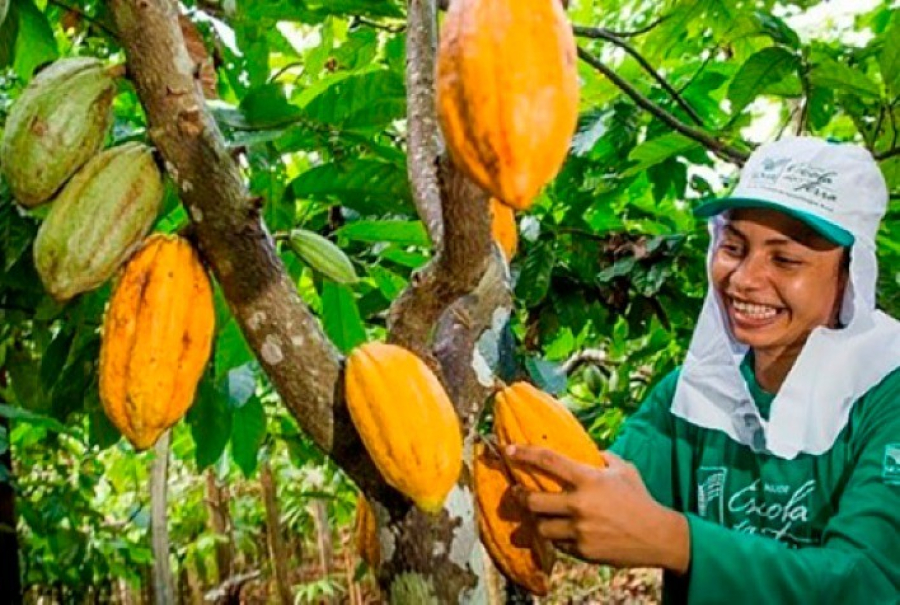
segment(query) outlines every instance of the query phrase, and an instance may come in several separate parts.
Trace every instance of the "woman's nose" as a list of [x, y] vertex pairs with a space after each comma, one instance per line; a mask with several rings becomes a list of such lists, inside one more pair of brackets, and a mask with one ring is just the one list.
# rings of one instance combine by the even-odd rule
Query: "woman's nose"
[[748, 254], [735, 266], [729, 278], [731, 285], [737, 289], [744, 291], [748, 291], [753, 289], [759, 285], [765, 276], [765, 267], [764, 260], [760, 255]]

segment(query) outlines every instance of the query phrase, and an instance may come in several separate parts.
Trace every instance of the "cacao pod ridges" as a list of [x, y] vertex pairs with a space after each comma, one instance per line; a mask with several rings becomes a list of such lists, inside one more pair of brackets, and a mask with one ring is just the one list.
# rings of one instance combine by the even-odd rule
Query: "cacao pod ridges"
[[[593, 440], [575, 416], [560, 401], [523, 380], [501, 389], [494, 398], [494, 430], [498, 443], [504, 447], [511, 444], [533, 445], [548, 448], [579, 462], [600, 468], [606, 466], [602, 453]], [[560, 492], [564, 488], [555, 478], [530, 466], [514, 465], [513, 469], [518, 480], [529, 490], [537, 491]]]
[[100, 150], [112, 122], [111, 108], [117, 89], [115, 79], [100, 60], [89, 58], [66, 58], [55, 62], [36, 75], [11, 108], [0, 146], [0, 165], [16, 201], [26, 207], [33, 207], [49, 200], [75, 172]]
[[57, 301], [65, 301], [78, 294], [97, 287], [110, 278], [146, 235], [159, 211], [164, 193], [162, 178], [149, 147], [138, 143], [129, 143], [103, 151], [92, 158], [63, 188], [51, 206], [48, 215], [39, 230], [34, 247], [35, 266], [46, 289]]
[[476, 519], [480, 538], [488, 553], [498, 568], [507, 578], [539, 596], [545, 596], [549, 591], [549, 575], [553, 566], [553, 547], [538, 535], [532, 519], [511, 492], [511, 483], [503, 469], [500, 461], [492, 456], [483, 444], [479, 443], [475, 447], [473, 475], [476, 507]]
[[100, 356], [100, 396], [104, 411], [112, 422], [138, 451], [151, 447], [163, 432], [182, 418], [193, 402], [197, 386], [211, 353], [215, 316], [211, 284], [197, 254], [188, 242], [180, 237], [157, 234], [151, 236], [127, 263], [114, 289], [104, 318]]
[[351, 418], [369, 455], [387, 483], [408, 497], [423, 511], [433, 513], [440, 511], [447, 496], [457, 482], [462, 466], [462, 432], [458, 416], [441, 383], [425, 363], [414, 354], [400, 346], [371, 341], [354, 349], [347, 358], [345, 372], [346, 401]]
[[464, 173], [492, 195], [518, 210], [527, 210], [541, 189], [556, 176], [566, 158], [577, 124], [579, 93], [576, 47], [571, 27], [559, 0], [453, 0], [444, 20], [436, 68], [436, 100], [437, 116], [451, 157]]

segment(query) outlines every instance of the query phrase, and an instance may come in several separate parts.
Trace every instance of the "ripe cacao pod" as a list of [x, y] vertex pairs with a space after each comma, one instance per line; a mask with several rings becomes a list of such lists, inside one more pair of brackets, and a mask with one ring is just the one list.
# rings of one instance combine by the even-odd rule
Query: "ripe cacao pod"
[[511, 261], [517, 251], [518, 241], [518, 236], [515, 218], [515, 213], [513, 209], [500, 202], [495, 198], [491, 198], [490, 203], [491, 223], [493, 239], [497, 242], [503, 252], [507, 262]]
[[480, 443], [476, 445], [473, 467], [477, 526], [482, 543], [498, 568], [507, 578], [539, 596], [546, 595], [549, 589], [549, 575], [553, 565], [553, 548], [537, 534], [532, 519], [511, 492], [511, 482], [503, 470], [500, 460], [492, 456], [484, 445]]
[[337, 283], [350, 284], [357, 282], [358, 278], [351, 261], [341, 249], [328, 239], [314, 232], [303, 229], [295, 229], [291, 231], [289, 241], [291, 247], [298, 256], [312, 268]]
[[416, 355], [400, 346], [374, 342], [359, 346], [347, 358], [345, 373], [346, 399], [351, 418], [370, 456], [387, 483], [412, 499], [417, 506], [426, 512], [435, 513], [440, 510], [446, 497], [457, 481], [462, 466], [462, 437], [460, 424], [454, 408], [440, 381]]
[[23, 206], [32, 207], [48, 200], [89, 159], [100, 150], [112, 121], [111, 105], [116, 94], [116, 80], [101, 61], [91, 58], [70, 58], [57, 61], [37, 74], [11, 108], [0, 146], [0, 164], [14, 197]]
[[450, 5], [443, 26], [436, 70], [437, 115], [453, 161], [471, 179], [502, 202], [520, 210], [527, 209], [543, 186], [555, 177], [565, 159], [576, 127], [579, 97], [575, 43], [571, 28], [559, 0], [454, 0]]
[[380, 564], [380, 544], [378, 534], [378, 527], [374, 512], [365, 497], [360, 494], [357, 500], [355, 527], [357, 553], [370, 569], [377, 570]]
[[104, 318], [100, 356], [100, 398], [105, 412], [111, 421], [139, 451], [151, 447], [163, 432], [177, 422], [192, 404], [197, 386], [210, 355], [215, 314], [211, 284], [196, 252], [187, 241], [179, 237], [157, 234], [151, 236], [126, 264], [112, 295]]
[[34, 247], [35, 265], [45, 287], [56, 300], [65, 301], [78, 294], [97, 287], [110, 278], [146, 235], [159, 211], [164, 192], [162, 178], [149, 147], [138, 143], [129, 143], [106, 150], [93, 157], [64, 187], [51, 206], [50, 210], [38, 233]]
[[[505, 387], [496, 394], [494, 406], [494, 431], [499, 445], [520, 444], [538, 446], [550, 449], [579, 462], [598, 467], [605, 467], [605, 461], [599, 449], [575, 416], [559, 401], [528, 383], [520, 381]], [[563, 487], [556, 479], [527, 465], [515, 465], [513, 469], [517, 478], [527, 489], [554, 492], [561, 492]]]

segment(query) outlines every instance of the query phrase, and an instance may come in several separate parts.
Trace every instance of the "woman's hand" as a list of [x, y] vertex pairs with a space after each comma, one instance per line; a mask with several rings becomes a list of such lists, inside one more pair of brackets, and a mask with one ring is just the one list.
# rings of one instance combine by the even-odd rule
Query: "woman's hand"
[[582, 464], [545, 448], [518, 445], [507, 447], [506, 453], [512, 463], [524, 463], [550, 474], [569, 487], [561, 493], [532, 492], [520, 487], [515, 488], [517, 496], [536, 518], [538, 532], [562, 550], [585, 560], [621, 567], [660, 567], [680, 573], [687, 572], [690, 557], [689, 532], [687, 521], [684, 516], [657, 503], [648, 492], [636, 468], [612, 453], [604, 452], [607, 468], [598, 468]]

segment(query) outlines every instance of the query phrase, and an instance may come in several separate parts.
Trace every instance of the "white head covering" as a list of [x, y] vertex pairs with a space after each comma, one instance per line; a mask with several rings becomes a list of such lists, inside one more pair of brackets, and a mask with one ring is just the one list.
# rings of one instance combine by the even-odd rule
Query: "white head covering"
[[848, 420], [853, 403], [900, 365], [900, 323], [874, 308], [877, 276], [875, 237], [887, 206], [888, 194], [884, 178], [870, 153], [860, 146], [833, 144], [812, 137], [795, 137], [761, 146], [751, 155], [731, 196], [700, 207], [697, 214], [710, 216], [711, 241], [707, 261], [708, 275], [725, 221], [718, 212], [734, 207], [770, 207], [800, 219], [833, 241], [850, 246], [849, 281], [840, 310], [841, 330], [822, 327], [814, 329], [773, 401], [767, 421], [760, 415], [739, 368], [749, 348], [736, 340], [711, 281], [677, 386], [671, 412], [697, 426], [724, 431], [733, 439], [756, 450], [791, 460], [800, 453], [816, 455], [829, 450]]

